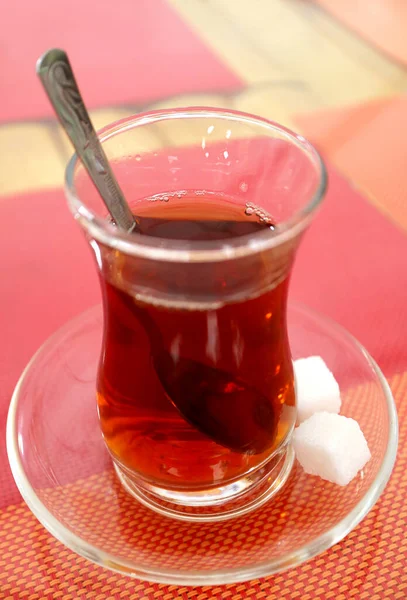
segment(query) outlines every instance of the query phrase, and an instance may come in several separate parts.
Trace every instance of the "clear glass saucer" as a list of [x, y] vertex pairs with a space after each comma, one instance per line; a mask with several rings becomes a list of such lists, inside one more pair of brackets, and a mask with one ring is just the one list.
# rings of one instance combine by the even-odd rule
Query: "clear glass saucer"
[[7, 449], [14, 478], [25, 501], [42, 524], [58, 539], [77, 553], [101, 565], [124, 574], [151, 581], [184, 585], [214, 585], [255, 579], [293, 567], [329, 548], [348, 534], [363, 518], [375, 503], [388, 481], [396, 456], [398, 431], [396, 410], [390, 389], [380, 370], [360, 344], [339, 326], [307, 308], [291, 305], [288, 316], [290, 340], [294, 359], [314, 355], [321, 356], [333, 372], [341, 388], [343, 414], [357, 419], [368, 441], [372, 456], [368, 464], [348, 486], [340, 487], [304, 473], [296, 461], [286, 484], [280, 492], [268, 502], [251, 513], [229, 521], [202, 523], [181, 522], [161, 515], [145, 507], [126, 492], [117, 478], [99, 430], [95, 397], [95, 381], [102, 331], [102, 312], [100, 307], [93, 308], [67, 324], [49, 339], [33, 358], [25, 370], [16, 388], [10, 407], [7, 426]]

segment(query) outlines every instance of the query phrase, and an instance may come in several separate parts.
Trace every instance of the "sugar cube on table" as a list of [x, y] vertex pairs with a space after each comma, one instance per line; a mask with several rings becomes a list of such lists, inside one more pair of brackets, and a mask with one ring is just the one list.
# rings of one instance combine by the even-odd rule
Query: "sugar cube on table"
[[297, 458], [306, 473], [319, 476], [323, 479], [344, 486], [348, 484], [365, 465], [370, 460], [371, 455], [365, 438], [358, 424], [354, 419], [328, 412], [320, 412], [313, 415], [297, 427], [293, 434], [293, 447]]
[[294, 361], [294, 371], [296, 379], [297, 401], [297, 419], [300, 424], [316, 412], [324, 411], [334, 413], [339, 413], [341, 406], [340, 390], [337, 382], [322, 358], [318, 356], [309, 356], [311, 357], [301, 359]]

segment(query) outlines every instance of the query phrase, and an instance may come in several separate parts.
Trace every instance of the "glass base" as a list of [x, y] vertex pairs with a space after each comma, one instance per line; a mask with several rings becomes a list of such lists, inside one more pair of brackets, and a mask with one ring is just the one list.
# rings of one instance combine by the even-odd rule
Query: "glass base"
[[162, 515], [184, 521], [197, 522], [214, 522], [239, 517], [258, 508], [273, 497], [283, 487], [289, 476], [294, 463], [295, 456], [292, 446], [288, 445], [259, 470], [227, 485], [202, 491], [184, 492], [173, 491], [143, 484], [124, 468], [114, 463], [115, 470], [125, 490], [144, 505]]

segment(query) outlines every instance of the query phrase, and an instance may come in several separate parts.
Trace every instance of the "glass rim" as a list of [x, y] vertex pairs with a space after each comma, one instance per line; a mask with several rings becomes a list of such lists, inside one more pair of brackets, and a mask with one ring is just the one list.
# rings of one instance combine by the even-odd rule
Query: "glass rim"
[[274, 232], [268, 229], [229, 240], [191, 241], [181, 240], [159, 239], [132, 232], [121, 230], [91, 210], [78, 196], [74, 182], [75, 168], [80, 160], [75, 152], [70, 160], [65, 170], [65, 192], [69, 207], [74, 217], [91, 237], [101, 243], [129, 255], [169, 262], [217, 262], [246, 256], [277, 247], [299, 235], [308, 225], [313, 218], [324, 197], [327, 186], [327, 171], [323, 160], [312, 144], [304, 137], [277, 123], [262, 117], [239, 111], [207, 107], [195, 106], [149, 111], [128, 117], [109, 124], [97, 132], [102, 144], [113, 136], [140, 126], [152, 124], [171, 119], [202, 118], [213, 116], [227, 120], [243, 122], [276, 132], [282, 137], [300, 147], [312, 159], [319, 173], [318, 187], [310, 199], [287, 219], [281, 222]]
[[[41, 523], [54, 537], [70, 549], [99, 565], [121, 574], [157, 583], [194, 586], [205, 585], [220, 585], [247, 581], [280, 573], [297, 566], [328, 549], [340, 541], [360, 523], [377, 501], [387, 484], [396, 460], [398, 444], [398, 420], [396, 407], [390, 387], [380, 368], [361, 343], [343, 327], [329, 317], [323, 316], [326, 325], [333, 329], [355, 345], [366, 360], [375, 376], [383, 394], [388, 416], [388, 443], [376, 475], [369, 487], [354, 508], [332, 527], [312, 540], [276, 558], [263, 560], [255, 566], [216, 569], [211, 572], [193, 571], [185, 573], [167, 567], [160, 570], [156, 568], [138, 567], [135, 563], [84, 540], [59, 521], [38, 496], [25, 470], [20, 451], [17, 427], [17, 417], [22, 388], [33, 364], [53, 343], [60, 335], [68, 332], [73, 325], [94, 311], [96, 307], [92, 307], [64, 325], [49, 337], [32, 357], [20, 377], [13, 393], [8, 412], [6, 428], [6, 444], [9, 463], [16, 485], [28, 507]], [[299, 303], [292, 304], [298, 312], [320, 319], [321, 314]]]

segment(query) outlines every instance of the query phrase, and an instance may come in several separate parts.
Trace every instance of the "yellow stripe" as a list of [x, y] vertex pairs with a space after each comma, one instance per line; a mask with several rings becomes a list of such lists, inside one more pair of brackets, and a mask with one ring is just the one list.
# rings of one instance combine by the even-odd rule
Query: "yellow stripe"
[[[314, 109], [347, 104], [404, 91], [407, 81], [407, 76], [404, 70], [347, 30], [311, 2], [300, 0], [205, 0], [168, 0], [186, 21], [224, 62], [249, 85], [267, 82], [283, 82], [297, 85], [298, 105], [294, 104], [293, 109], [301, 110], [305, 102]], [[264, 98], [264, 107], [266, 111], [268, 98]]]

